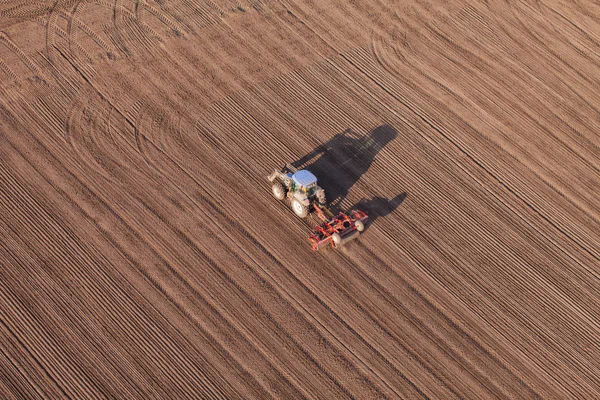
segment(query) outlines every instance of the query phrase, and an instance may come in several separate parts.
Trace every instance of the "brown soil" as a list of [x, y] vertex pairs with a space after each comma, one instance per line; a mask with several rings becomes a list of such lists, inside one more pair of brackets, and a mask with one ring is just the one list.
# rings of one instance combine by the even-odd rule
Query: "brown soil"
[[[0, 5], [0, 397], [53, 398], [435, 398], [600, 398], [600, 5], [591, 1], [481, 1], [170, 0], [13, 0]], [[303, 221], [271, 196], [267, 174], [287, 162], [307, 167], [317, 175], [334, 205], [346, 209], [357, 205], [369, 213], [372, 221], [360, 238], [341, 248], [313, 252], [306, 239], [313, 221]]]

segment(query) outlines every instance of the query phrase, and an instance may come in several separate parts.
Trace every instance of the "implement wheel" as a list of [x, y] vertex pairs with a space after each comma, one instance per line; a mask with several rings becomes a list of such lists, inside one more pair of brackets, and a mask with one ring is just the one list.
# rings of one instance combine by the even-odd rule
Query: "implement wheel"
[[359, 232], [363, 232], [365, 228], [364, 223], [362, 221], [358, 220], [356, 221], [355, 222], [355, 226], [357, 231]]
[[331, 237], [334, 244], [334, 247], [338, 247], [341, 243], [342, 239], [340, 235], [337, 233], [333, 233]]

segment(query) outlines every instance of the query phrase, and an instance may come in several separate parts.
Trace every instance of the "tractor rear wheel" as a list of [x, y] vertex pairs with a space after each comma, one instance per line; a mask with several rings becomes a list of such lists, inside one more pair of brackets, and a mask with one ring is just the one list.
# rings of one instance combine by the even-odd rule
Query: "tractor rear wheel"
[[294, 198], [293, 200], [292, 198], [292, 208], [296, 215], [300, 217], [301, 218], [305, 218], [308, 214], [308, 207], [302, 204], [299, 200]]
[[285, 190], [282, 184], [278, 182], [277, 182], [273, 184], [272, 188], [272, 192], [275, 198], [277, 198], [279, 200], [283, 200], [285, 197]]

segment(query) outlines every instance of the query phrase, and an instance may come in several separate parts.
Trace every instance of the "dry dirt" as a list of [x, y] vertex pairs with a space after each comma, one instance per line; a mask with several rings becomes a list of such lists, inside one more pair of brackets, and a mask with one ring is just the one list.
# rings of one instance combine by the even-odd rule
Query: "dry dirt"
[[[90, 0], [16, 1], [0, 2], [0, 397], [5, 398], [395, 398], [600, 398], [600, 4], [582, 0], [469, 1], [315, 0]], [[334, 204], [343, 209], [358, 205], [371, 214], [371, 223], [361, 237], [342, 248], [313, 252], [306, 240], [312, 221], [303, 221], [271, 196], [267, 175], [288, 161], [313, 169]]]

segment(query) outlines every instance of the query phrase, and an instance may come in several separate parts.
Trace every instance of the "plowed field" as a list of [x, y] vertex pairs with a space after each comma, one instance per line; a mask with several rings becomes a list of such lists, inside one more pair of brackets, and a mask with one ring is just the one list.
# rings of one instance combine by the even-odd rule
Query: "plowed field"
[[[353, 0], [330, 2], [323, 0], [10, 0], [0, 2], [0, 398], [325, 398], [505, 398], [600, 399], [600, 5], [593, 1], [528, 0], [520, 1]], [[288, 162], [315, 172], [333, 207], [368, 211], [371, 220], [362, 236], [340, 248], [312, 252], [307, 239], [315, 218], [298, 219], [286, 204], [273, 198], [267, 176]]]

